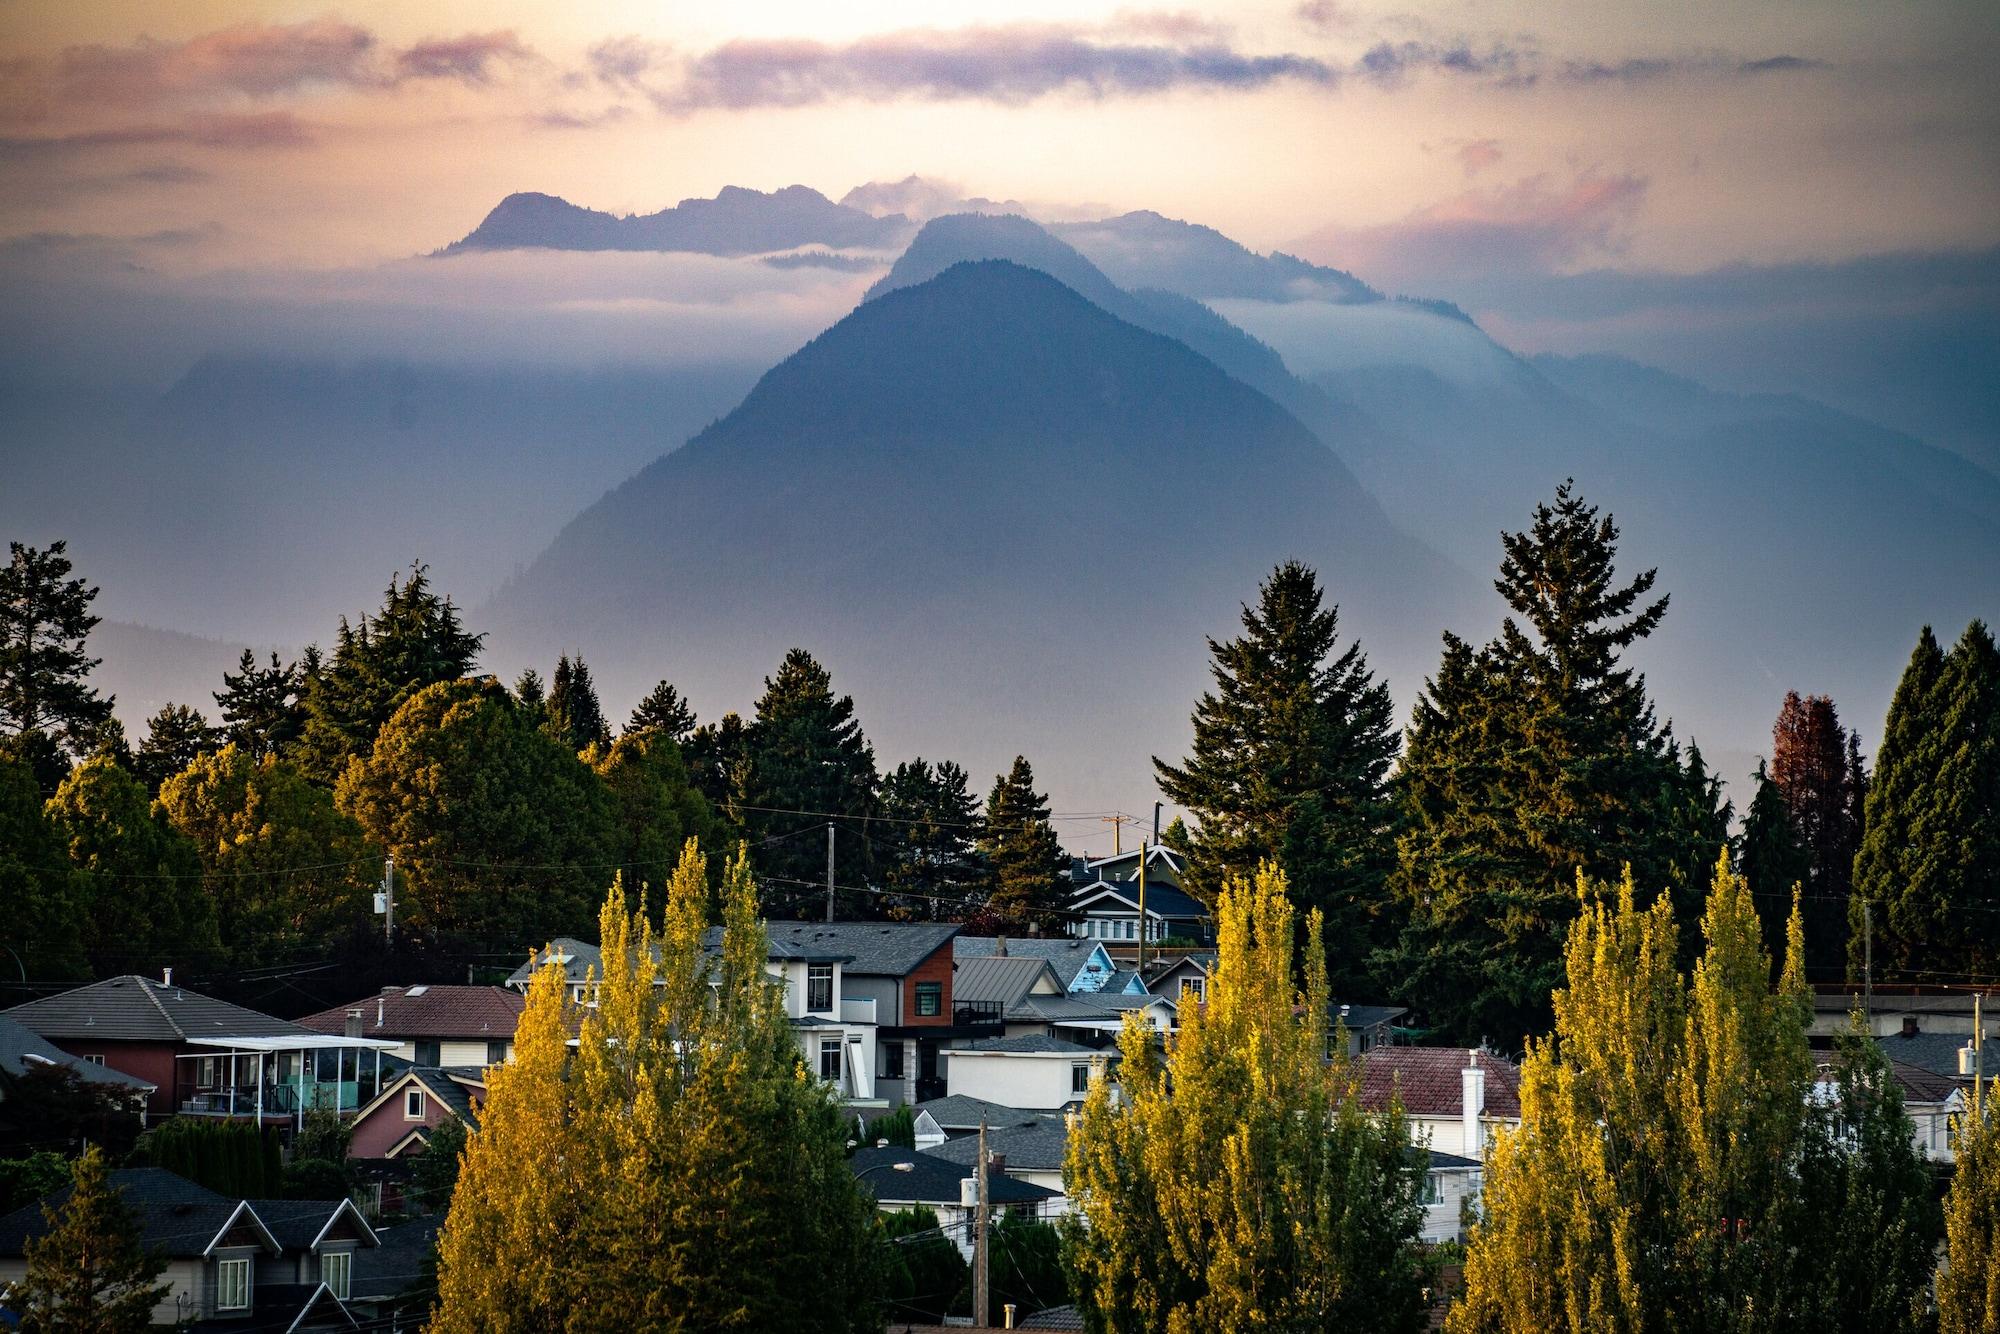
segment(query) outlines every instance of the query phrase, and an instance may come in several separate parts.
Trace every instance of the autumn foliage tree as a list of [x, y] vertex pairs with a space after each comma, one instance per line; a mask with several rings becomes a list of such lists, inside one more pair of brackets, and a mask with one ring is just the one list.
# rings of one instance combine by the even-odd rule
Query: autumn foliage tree
[[1936, 1282], [1940, 1334], [1993, 1334], [2000, 1329], [2000, 1080], [1989, 1088], [1976, 1092], [1971, 1104], [1954, 1122], [1955, 1173], [1945, 1206], [1946, 1254]]
[[1253, 877], [1225, 880], [1217, 905], [1218, 955], [1205, 1006], [1184, 1009], [1169, 1069], [1145, 1024], [1129, 1015], [1120, 1039], [1122, 1097], [1115, 1105], [1108, 1078], [1095, 1078], [1068, 1146], [1064, 1176], [1078, 1213], [1064, 1222], [1075, 1295], [1090, 1331], [1361, 1330], [1399, 1331], [1425, 1328], [1425, 1267], [1416, 1249], [1423, 1171], [1399, 1109], [1372, 1115], [1360, 1106], [1358, 1074], [1333, 1030], [1319, 917], [1310, 917], [1303, 950], [1296, 950], [1294, 914], [1282, 872], [1268, 862]]

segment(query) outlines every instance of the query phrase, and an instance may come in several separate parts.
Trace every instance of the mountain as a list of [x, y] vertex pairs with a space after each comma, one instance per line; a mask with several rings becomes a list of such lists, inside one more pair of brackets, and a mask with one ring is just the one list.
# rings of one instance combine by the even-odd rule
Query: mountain
[[795, 185], [768, 193], [734, 186], [724, 187], [714, 199], [690, 198], [657, 213], [621, 217], [576, 205], [553, 195], [529, 192], [511, 194], [502, 200], [470, 234], [437, 252], [443, 255], [490, 249], [534, 248], [573, 250], [689, 251], [722, 256], [768, 253], [812, 245], [846, 248], [884, 248], [900, 243], [910, 232], [909, 222], [898, 213], [881, 217], [830, 200], [811, 188]]
[[1203, 635], [1226, 633], [1259, 580], [1287, 556], [1310, 560], [1377, 664], [1408, 679], [1434, 651], [1436, 628], [1469, 599], [1472, 581], [1390, 523], [1326, 446], [1277, 404], [1180, 343], [1124, 322], [1051, 276], [1003, 260], [955, 264], [920, 282], [884, 290], [765, 376], [738, 409], [589, 508], [475, 619], [491, 632], [496, 667], [583, 645], [609, 701], [633, 698], [662, 675], [681, 685], [707, 717], [747, 705], [758, 680], [792, 644], [808, 645], [855, 695], [884, 757], [940, 748], [990, 772], [1021, 752], [1063, 774], [1070, 795], [1112, 801], [1147, 753], [1178, 753], [1204, 670]]
[[1257, 254], [1212, 228], [1169, 218], [1147, 209], [1097, 221], [1050, 224], [1050, 231], [1090, 259], [1114, 281], [1124, 288], [1164, 288], [1199, 299], [1244, 298], [1267, 300], [1313, 300], [1346, 303], [1382, 301], [1383, 295], [1352, 274], [1277, 252], [1267, 256]]
[[[126, 622], [105, 620], [91, 632], [88, 651], [101, 662], [90, 674], [91, 685], [115, 696], [115, 714], [124, 725], [129, 743], [135, 747], [146, 737], [146, 721], [169, 703], [187, 705], [198, 710], [214, 725], [220, 721], [212, 693], [222, 688], [222, 672], [236, 669], [244, 646]], [[288, 662], [297, 654], [285, 651]]]

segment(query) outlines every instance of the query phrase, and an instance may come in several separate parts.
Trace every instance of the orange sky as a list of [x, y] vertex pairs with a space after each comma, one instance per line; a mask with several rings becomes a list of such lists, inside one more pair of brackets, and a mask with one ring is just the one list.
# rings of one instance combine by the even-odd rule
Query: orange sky
[[172, 263], [295, 267], [364, 263], [424, 251], [466, 232], [502, 193], [537, 188], [612, 211], [649, 210], [726, 185], [810, 184], [836, 198], [853, 184], [920, 172], [988, 195], [1056, 206], [1146, 207], [1211, 223], [1260, 248], [1312, 241], [1334, 263], [1365, 256], [1382, 229], [1469, 216], [1558, 229], [1551, 262], [1674, 268], [1992, 244], [2000, 234], [2000, 112], [1987, 87], [2000, 40], [1990, 4], [1696, 4], [1665, 7], [1584, 3], [1376, 5], [1341, 0], [1146, 10], [1123, 4], [797, 3], [548, 5], [509, 0], [412, 5], [14, 0], [0, 12], [0, 239], [43, 233], [186, 237]]

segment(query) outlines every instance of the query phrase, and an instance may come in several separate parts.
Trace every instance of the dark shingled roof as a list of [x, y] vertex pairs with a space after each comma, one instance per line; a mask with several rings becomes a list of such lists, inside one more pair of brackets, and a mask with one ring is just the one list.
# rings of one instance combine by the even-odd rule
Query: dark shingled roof
[[[1892, 1061], [1918, 1067], [1936, 1075], [1959, 1079], [1959, 1051], [1970, 1042], [1970, 1033], [1936, 1033], [1920, 1032], [1909, 1036], [1898, 1034], [1877, 1038], [1878, 1045]], [[1989, 1051], [1987, 1063], [1989, 1073], [2000, 1073], [2000, 1052]]]
[[155, 1086], [148, 1082], [75, 1056], [56, 1047], [17, 1021], [0, 1015], [0, 1071], [17, 1076], [43, 1066], [60, 1066], [72, 1070], [86, 1083], [126, 1089], [134, 1093], [150, 1092]]
[[1392, 1090], [1399, 1091], [1406, 1114], [1434, 1117], [1461, 1117], [1463, 1102], [1462, 1072], [1475, 1059], [1484, 1073], [1484, 1114], [1502, 1118], [1519, 1118], [1519, 1067], [1490, 1053], [1460, 1048], [1404, 1047], [1376, 1047], [1360, 1057], [1363, 1072], [1362, 1099], [1370, 1111], [1387, 1108]]
[[[1171, 885], [1149, 882], [1146, 892], [1147, 913], [1169, 918], [1200, 919], [1210, 916], [1208, 909], [1183, 891]], [[1098, 881], [1077, 890], [1071, 897], [1072, 906], [1080, 905], [1107, 892], [1114, 892], [1135, 906], [1138, 898], [1137, 881]]]
[[[846, 960], [845, 972], [855, 975], [903, 977], [956, 937], [962, 927], [955, 923], [811, 922], [771, 922], [766, 924], [774, 957], [837, 956]], [[778, 950], [798, 951], [795, 956], [781, 956]]]
[[990, 1127], [1025, 1124], [1040, 1119], [1040, 1113], [1010, 1107], [958, 1093], [914, 1104], [913, 1112], [928, 1113], [942, 1130], [977, 1130], [982, 1114]]
[[960, 1051], [1023, 1054], [1056, 1054], [1090, 1056], [1102, 1054], [1096, 1049], [1072, 1042], [1040, 1034], [1013, 1037], [978, 1039], [956, 1048], [947, 1049], [943, 1054], [949, 1056]]
[[125, 975], [96, 982], [0, 1012], [47, 1039], [178, 1042], [194, 1038], [298, 1036], [313, 1032], [296, 1024], [145, 977]]
[[1018, 1320], [1015, 1327], [1022, 1330], [1082, 1332], [1086, 1327], [1080, 1312], [1074, 1305], [1062, 1305], [1044, 1309]]
[[[1063, 1165], [1067, 1140], [1067, 1125], [1061, 1116], [1037, 1116], [1027, 1123], [993, 1128], [989, 1126], [987, 1137], [989, 1152], [1005, 1155], [1007, 1170], [1060, 1171]], [[978, 1137], [974, 1135], [953, 1139], [920, 1152], [970, 1167], [977, 1165]]]
[[[240, 1203], [164, 1169], [148, 1167], [112, 1170], [106, 1178], [140, 1219], [142, 1244], [174, 1258], [199, 1257], [236, 1211]], [[43, 1211], [45, 1205], [63, 1206], [73, 1188], [66, 1185], [41, 1201], [0, 1218], [0, 1256], [23, 1256], [26, 1241], [41, 1236], [47, 1229]]]
[[[862, 1184], [880, 1202], [960, 1205], [961, 1183], [973, 1175], [975, 1165], [955, 1163], [924, 1152], [892, 1147], [857, 1150], [847, 1162]], [[988, 1175], [988, 1204], [1038, 1203], [1057, 1196], [1058, 1192], [1001, 1174]], [[908, 1171], [895, 1165], [909, 1163]]]
[[361, 1036], [381, 1038], [438, 1038], [504, 1040], [511, 1039], [526, 1001], [522, 993], [496, 986], [431, 985], [408, 987], [385, 987], [381, 993], [300, 1018], [298, 1024], [322, 1033], [343, 1035], [349, 1010], [361, 1010]]
[[[347, 1201], [251, 1199], [248, 1203], [282, 1247], [289, 1251], [307, 1251], [343, 1205], [353, 1208]], [[356, 1210], [353, 1215], [364, 1233], [361, 1245], [371, 1245], [366, 1239], [367, 1225]]]
[[[457, 1075], [483, 1086], [485, 1072], [475, 1069], [411, 1065], [403, 1074], [415, 1076], [432, 1095], [470, 1129], [477, 1129], [479, 1124], [478, 1113], [473, 1101], [474, 1091], [450, 1076]], [[401, 1097], [396, 1087], [402, 1075], [393, 1080], [385, 1077], [381, 1097], [391, 1094]]]
[[1483, 1166], [1478, 1160], [1431, 1149], [1427, 1151], [1427, 1170], [1456, 1170], [1479, 1169]]
[[351, 1278], [350, 1300], [380, 1299], [396, 1296], [434, 1277], [428, 1269], [436, 1250], [437, 1238], [444, 1221], [444, 1215], [436, 1214], [377, 1229], [378, 1246], [363, 1265], [358, 1263]]

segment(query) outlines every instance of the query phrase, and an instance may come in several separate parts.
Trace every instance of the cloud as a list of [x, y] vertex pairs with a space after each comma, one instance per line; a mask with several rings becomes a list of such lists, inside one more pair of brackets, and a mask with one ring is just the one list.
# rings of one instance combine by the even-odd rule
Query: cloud
[[1364, 228], [1327, 227], [1308, 236], [1296, 245], [1300, 255], [1353, 271], [1369, 281], [1428, 295], [1451, 295], [1463, 283], [1493, 272], [1553, 273], [1581, 261], [1617, 253], [1649, 186], [1644, 176], [1586, 171], [1563, 183], [1541, 174], [1501, 187], [1470, 191], [1414, 212], [1392, 225]]
[[680, 114], [710, 108], [797, 107], [837, 100], [986, 100], [1014, 106], [1057, 92], [1096, 98], [1155, 93], [1181, 88], [1252, 89], [1284, 81], [1329, 85], [1338, 82], [1339, 71], [1318, 58], [1292, 53], [1260, 55], [1237, 51], [1205, 24], [1153, 16], [1150, 35], [1164, 40], [1134, 40], [1136, 16], [1127, 15], [1102, 28], [1046, 24], [895, 31], [838, 44], [801, 39], [739, 39], [687, 59], [662, 46], [627, 37], [601, 43], [589, 53], [593, 71], [606, 86], [642, 92], [664, 111]]
[[1535, 77], [1535, 51], [1495, 41], [1478, 50], [1466, 38], [1448, 42], [1410, 40], [1396, 43], [1382, 41], [1367, 50], [1355, 63], [1354, 73], [1385, 87], [1397, 86], [1414, 73], [1431, 72], [1461, 76], [1474, 76], [1512, 83], [1532, 83]]
[[1503, 152], [1498, 139], [1488, 138], [1462, 142], [1456, 148], [1455, 155], [1468, 177], [1475, 176], [1486, 169], [1498, 164], [1502, 160]]
[[1320, 31], [1330, 31], [1351, 27], [1357, 22], [1356, 17], [1338, 0], [1305, 0], [1296, 7], [1294, 12], [1299, 21], [1309, 28]]
[[486, 33], [426, 39], [398, 54], [394, 66], [397, 76], [406, 79], [453, 79], [476, 85], [488, 83], [495, 65], [528, 60], [533, 54], [511, 29]]
[[43, 161], [89, 150], [174, 144], [214, 148], [255, 150], [309, 146], [316, 140], [309, 125], [288, 111], [272, 111], [255, 113], [199, 115], [175, 125], [143, 124], [61, 134], [0, 137], [0, 161]]
[[1636, 57], [1612, 62], [1572, 60], [1563, 63], [1557, 72], [1563, 81], [1576, 84], [1608, 83], [1636, 84], [1670, 77], [1693, 75], [1750, 77], [1824, 68], [1824, 62], [1784, 54], [1756, 59], [1744, 59], [1712, 53], [1700, 55], [1669, 57]]

